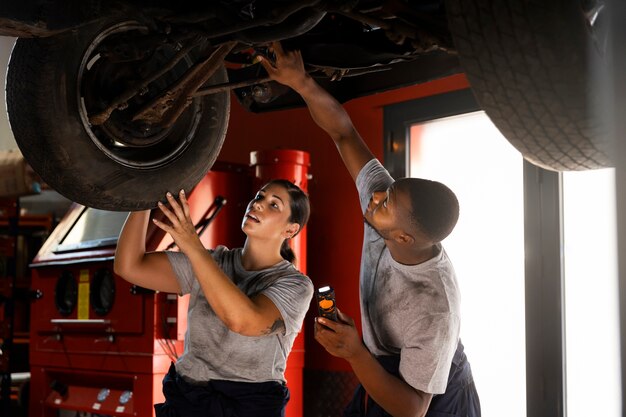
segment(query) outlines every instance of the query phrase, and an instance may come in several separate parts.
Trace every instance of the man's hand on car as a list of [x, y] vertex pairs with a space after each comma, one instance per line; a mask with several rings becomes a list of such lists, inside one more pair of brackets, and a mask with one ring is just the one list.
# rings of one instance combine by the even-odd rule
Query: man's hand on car
[[259, 55], [260, 62], [266, 70], [272, 79], [280, 83], [288, 86], [297, 91], [302, 88], [309, 76], [305, 70], [302, 56], [299, 50], [289, 51], [284, 51], [280, 42], [277, 41], [272, 43], [270, 50], [274, 52], [275, 58], [274, 64], [266, 57]]

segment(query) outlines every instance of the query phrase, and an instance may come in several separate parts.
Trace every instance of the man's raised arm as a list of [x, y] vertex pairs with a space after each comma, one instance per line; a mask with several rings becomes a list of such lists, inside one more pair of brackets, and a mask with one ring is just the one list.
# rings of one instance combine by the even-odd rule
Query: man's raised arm
[[351, 176], [355, 180], [362, 167], [370, 160], [375, 158], [355, 128], [349, 116], [341, 104], [325, 90], [305, 71], [303, 61], [299, 51], [284, 51], [279, 42], [274, 42], [272, 45], [277, 61], [273, 64], [266, 58], [261, 57], [261, 62], [272, 79], [288, 86], [301, 95], [307, 105], [313, 119], [323, 130], [327, 132], [334, 141], [341, 156]]

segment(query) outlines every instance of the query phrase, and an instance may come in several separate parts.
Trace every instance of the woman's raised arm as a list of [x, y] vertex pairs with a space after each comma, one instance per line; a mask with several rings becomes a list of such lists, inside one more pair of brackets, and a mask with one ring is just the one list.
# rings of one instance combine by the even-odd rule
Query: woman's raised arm
[[116, 250], [114, 265], [114, 272], [130, 283], [152, 290], [173, 293], [180, 293], [181, 289], [166, 254], [162, 252], [156, 252], [146, 253], [146, 235], [150, 214], [150, 210], [131, 213], [125, 223], [119, 238]]

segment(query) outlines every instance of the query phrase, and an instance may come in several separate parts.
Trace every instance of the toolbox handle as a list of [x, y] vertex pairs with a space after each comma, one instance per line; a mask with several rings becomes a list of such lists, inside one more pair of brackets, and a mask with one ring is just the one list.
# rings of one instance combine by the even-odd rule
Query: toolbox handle
[[64, 325], [105, 325], [110, 324], [110, 320], [104, 319], [51, 319], [50, 322], [51, 324]]

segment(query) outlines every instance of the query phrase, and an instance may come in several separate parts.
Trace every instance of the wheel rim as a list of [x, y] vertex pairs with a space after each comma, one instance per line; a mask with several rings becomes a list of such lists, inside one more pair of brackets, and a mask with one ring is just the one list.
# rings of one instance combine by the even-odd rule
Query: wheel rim
[[162, 77], [150, 84], [145, 94], [137, 95], [128, 101], [126, 108], [114, 110], [108, 120], [100, 125], [93, 125], [88, 121], [90, 116], [103, 110], [123, 91], [133, 86], [155, 67], [165, 65], [176, 52], [176, 45], [166, 44], [159, 45], [141, 58], [130, 58], [126, 61], [111, 59], [107, 51], [115, 50], [120, 40], [141, 39], [148, 31], [146, 27], [135, 22], [123, 22], [110, 27], [97, 35], [91, 43], [83, 56], [78, 74], [78, 108], [83, 127], [95, 145], [109, 158], [124, 166], [136, 169], [154, 169], [164, 166], [178, 158], [192, 142], [202, 115], [201, 100], [195, 99], [173, 125], [166, 127], [162, 127], [140, 121], [132, 121], [132, 116], [143, 106], [159, 95], [161, 91], [169, 86], [193, 64], [188, 56], [179, 62], [174, 68]]

